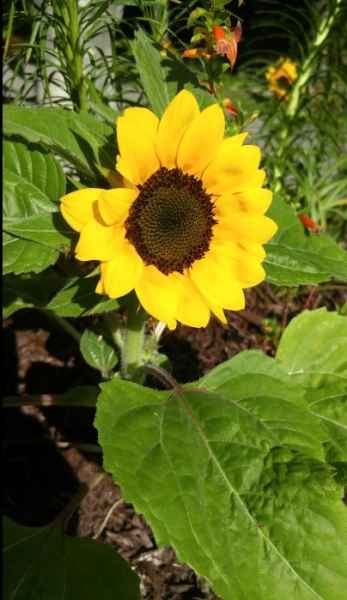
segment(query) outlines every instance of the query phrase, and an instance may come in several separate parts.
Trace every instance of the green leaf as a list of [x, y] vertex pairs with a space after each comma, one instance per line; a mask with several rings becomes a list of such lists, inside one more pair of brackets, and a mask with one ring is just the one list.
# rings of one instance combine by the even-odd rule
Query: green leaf
[[161, 116], [170, 100], [170, 97], [165, 77], [165, 72], [162, 66], [160, 53], [153, 45], [150, 39], [141, 28], [135, 34], [135, 38], [131, 45], [142, 84], [147, 97], [153, 111], [159, 116]]
[[9, 275], [4, 278], [4, 315], [8, 317], [17, 310], [27, 307], [46, 308], [52, 311], [60, 317], [78, 317], [104, 313], [116, 310], [119, 306], [117, 301], [102, 296], [95, 292], [98, 276], [82, 278], [64, 279], [50, 270], [49, 270], [32, 277], [28, 275], [18, 276]]
[[283, 201], [280, 197], [276, 197], [268, 213], [279, 226], [279, 230], [274, 238], [266, 247], [267, 256], [264, 265], [267, 275], [267, 280], [277, 285], [295, 286], [303, 284], [317, 283], [330, 280], [334, 278], [343, 281], [347, 281], [347, 253], [335, 243], [335, 241], [324, 234], [317, 235], [313, 234], [306, 235], [303, 227], [292, 208]]
[[47, 304], [57, 288], [61, 285], [61, 278], [52, 270], [48, 270], [32, 276], [26, 274], [21, 276], [7, 275], [3, 281], [3, 294], [4, 316], [8, 317], [19, 309], [32, 307], [41, 308]]
[[94, 600], [99, 597], [105, 600], [113, 600], [118, 597], [127, 600], [140, 599], [138, 579], [127, 563], [108, 545], [99, 543], [91, 539], [72, 537], [64, 534], [62, 528], [53, 524], [42, 527], [29, 527], [20, 525], [5, 517], [3, 522], [4, 526], [4, 577], [3, 586], [4, 600], [27, 600], [31, 598], [49, 600]]
[[44, 107], [36, 108], [7, 105], [4, 109], [4, 132], [7, 137], [12, 137], [41, 146], [62, 157], [82, 173], [94, 179], [97, 171], [93, 167], [93, 163], [106, 167], [114, 169], [114, 163], [116, 154], [115, 145], [115, 135], [114, 128], [108, 124], [104, 123], [89, 113], [76, 113], [60, 108]]
[[27, 240], [21, 239], [7, 233], [3, 233], [3, 271], [4, 275], [12, 273], [17, 274], [27, 273], [31, 272], [35, 273], [39, 273], [57, 261], [59, 255], [58, 251]]
[[61, 252], [70, 247], [72, 234], [71, 230], [58, 212], [32, 216], [9, 219], [4, 222], [4, 230], [9, 233], [23, 239], [30, 240], [47, 247]]
[[77, 406], [90, 407], [94, 408], [96, 404], [99, 393], [99, 388], [95, 386], [89, 385], [79, 385], [71, 388], [66, 392], [59, 394], [55, 396], [55, 402], [57, 406]]
[[342, 460], [347, 461], [347, 318], [336, 313], [327, 311], [325, 307], [312, 311], [305, 311], [292, 320], [282, 336], [277, 352], [277, 358], [293, 380], [306, 390], [306, 397], [312, 412], [320, 418], [329, 435], [334, 451], [331, 457], [332, 461]]
[[20, 143], [5, 141], [3, 145], [4, 153], [4, 165], [3, 226], [6, 232], [3, 239], [4, 259], [4, 272], [17, 274], [31, 272], [39, 272], [56, 262], [58, 255], [56, 246], [43, 248], [41, 234], [27, 242], [24, 235], [16, 229], [17, 222], [22, 228], [29, 219], [52, 219], [52, 214], [57, 210], [55, 203], [65, 191], [65, 185], [64, 176], [60, 166], [50, 154], [43, 153], [32, 147], [27, 147]]
[[25, 182], [30, 182], [36, 190], [43, 193], [45, 197], [53, 202], [57, 202], [65, 192], [65, 179], [63, 171], [60, 165], [51, 154], [46, 153], [37, 150], [33, 147], [29, 147], [21, 143], [5, 140], [3, 144], [3, 151], [4, 167], [10, 171]]
[[114, 348], [104, 339], [102, 335], [96, 335], [93, 331], [86, 329], [83, 333], [80, 342], [80, 350], [85, 361], [92, 367], [99, 370], [103, 374], [109, 376], [110, 371], [115, 367], [118, 361], [118, 358]]
[[99, 314], [116, 310], [119, 306], [118, 301], [104, 297], [96, 293], [95, 290], [99, 276], [93, 277], [74, 279], [67, 282], [62, 289], [58, 291], [56, 295], [51, 299], [46, 308], [63, 317], [75, 317], [86, 316], [94, 314]]
[[279, 445], [289, 445], [310, 457], [320, 459], [325, 458], [321, 443], [324, 438], [318, 419], [313, 418], [308, 411], [304, 391], [300, 386], [296, 385], [282, 367], [271, 358], [258, 351], [245, 351], [218, 366], [198, 382], [200, 388], [210, 390], [225, 395], [245, 408], [262, 422]]
[[[234, 367], [229, 363], [231, 384], [225, 371], [216, 378], [199, 382], [199, 388], [184, 389], [177, 392], [158, 392], [116, 378], [102, 385], [102, 392], [97, 404], [96, 425], [104, 455], [105, 467], [122, 486], [124, 495], [149, 522], [160, 545], [170, 544], [175, 547], [179, 557], [212, 583], [214, 590], [225, 600], [252, 598], [259, 600], [285, 600], [300, 599], [343, 600], [347, 581], [344, 564], [347, 559], [347, 530], [345, 524], [345, 509], [341, 501], [342, 490], [335, 485], [329, 466], [314, 457], [322, 454], [319, 449], [322, 433], [317, 419], [301, 406], [300, 388], [290, 384], [289, 399], [286, 391], [288, 376], [273, 360], [247, 353]], [[218, 391], [205, 391], [212, 380]]]

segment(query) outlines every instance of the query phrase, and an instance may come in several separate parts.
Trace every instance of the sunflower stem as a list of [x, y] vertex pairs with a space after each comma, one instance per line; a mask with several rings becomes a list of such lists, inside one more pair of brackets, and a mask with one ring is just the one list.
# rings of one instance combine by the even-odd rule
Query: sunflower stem
[[135, 294], [130, 294], [128, 301], [128, 313], [127, 326], [124, 332], [123, 345], [121, 352], [121, 374], [124, 379], [130, 379], [139, 382], [143, 380], [144, 374], [141, 368], [144, 360], [144, 348], [145, 334], [144, 334], [147, 315], [139, 304]]

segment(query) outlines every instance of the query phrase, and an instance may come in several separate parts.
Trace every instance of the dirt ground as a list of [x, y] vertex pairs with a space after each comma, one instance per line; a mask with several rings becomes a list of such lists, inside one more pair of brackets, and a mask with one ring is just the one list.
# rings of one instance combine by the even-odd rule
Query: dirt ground
[[[42, 525], [51, 521], [63, 508], [82, 482], [90, 484], [101, 471], [102, 457], [93, 423], [94, 411], [88, 408], [39, 407], [30, 405], [17, 406], [18, 400], [33, 394], [47, 400], [75, 385], [99, 383], [99, 374], [83, 362], [76, 342], [39, 311], [23, 310], [4, 321], [5, 371], [6, 377], [5, 388], [6, 404], [11, 401], [13, 406], [4, 410], [4, 430], [5, 482], [3, 500], [3, 512], [20, 523], [28, 525]], [[193, 381], [219, 363], [241, 351], [251, 348], [273, 355], [281, 332], [290, 319], [305, 308], [311, 309], [324, 306], [333, 311], [347, 301], [347, 290], [341, 286], [332, 286], [303, 288], [298, 291], [282, 291], [264, 284], [248, 292], [247, 309], [238, 313], [228, 313], [228, 325], [224, 326], [212, 319], [207, 329], [180, 327], [174, 332], [164, 332], [160, 349], [170, 358], [173, 376], [181, 383]], [[70, 523], [70, 533], [91, 537], [114, 546], [140, 575], [143, 600], [177, 600], [198, 599], [213, 600], [217, 598], [203, 581], [187, 566], [178, 562], [171, 547], [158, 548], [142, 515], [136, 514], [131, 505], [123, 500], [120, 488], [106, 473], [96, 486], [85, 497]], [[80, 319], [75, 324], [81, 330], [89, 321]]]

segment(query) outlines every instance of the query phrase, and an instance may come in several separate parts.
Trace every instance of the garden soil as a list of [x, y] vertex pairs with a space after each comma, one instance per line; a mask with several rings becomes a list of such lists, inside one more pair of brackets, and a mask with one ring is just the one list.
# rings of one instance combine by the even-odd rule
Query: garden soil
[[[5, 427], [4, 453], [6, 466], [3, 513], [20, 523], [35, 526], [49, 523], [63, 508], [81, 485], [94, 486], [86, 495], [70, 522], [68, 533], [95, 538], [100, 542], [112, 545], [131, 565], [140, 577], [142, 600], [217, 600], [204, 580], [198, 578], [190, 568], [177, 560], [171, 547], [157, 548], [151, 530], [141, 514], [136, 514], [132, 506], [122, 498], [121, 488], [101, 469], [102, 457], [93, 423], [94, 411], [88, 408], [69, 408], [53, 406], [55, 395], [66, 391], [74, 385], [96, 384], [100, 381], [98, 373], [83, 362], [76, 342], [43, 313], [24, 309], [4, 321], [5, 369], [6, 380], [5, 385], [6, 404], [12, 403], [11, 408], [4, 409]], [[248, 292], [247, 309], [237, 313], [228, 313], [228, 325], [224, 326], [212, 319], [207, 329], [196, 329], [180, 326], [173, 332], [163, 332], [160, 350], [170, 358], [173, 376], [181, 383], [195, 380], [221, 362], [246, 349], [259, 349], [269, 355], [273, 355], [281, 333], [291, 318], [306, 308], [310, 309], [325, 306], [333, 311], [347, 300], [347, 289], [337, 286], [321, 288], [315, 287], [285, 292], [264, 284]], [[101, 317], [76, 320], [76, 327], [81, 329]], [[30, 405], [31, 396], [46, 406]], [[17, 406], [19, 399], [27, 401], [25, 406]]]

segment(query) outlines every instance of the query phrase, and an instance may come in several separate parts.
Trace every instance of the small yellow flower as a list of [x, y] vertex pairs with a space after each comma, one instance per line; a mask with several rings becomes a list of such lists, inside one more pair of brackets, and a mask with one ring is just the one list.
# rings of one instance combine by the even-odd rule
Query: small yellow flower
[[285, 99], [288, 94], [288, 90], [296, 79], [298, 77], [296, 64], [289, 59], [281, 57], [275, 65], [268, 67], [265, 75], [268, 82], [270, 90], [274, 92], [278, 98]]
[[261, 150], [255, 145], [242, 145], [247, 134], [243, 133], [224, 139], [224, 112], [216, 103], [200, 112], [196, 99], [190, 92], [183, 90], [169, 104], [161, 120], [146, 108], [127, 108], [117, 122], [118, 155], [116, 167], [124, 179], [123, 187], [105, 190], [92, 188], [75, 191], [63, 197], [61, 208], [64, 218], [80, 235], [76, 248], [76, 256], [80, 261], [100, 260], [101, 275], [96, 291], [112, 298], [118, 298], [134, 290], [140, 302], [147, 312], [174, 330], [177, 321], [195, 327], [206, 327], [211, 312], [226, 323], [223, 309], [240, 310], [245, 306], [244, 289], [259, 284], [266, 277], [261, 264], [265, 256], [263, 245], [276, 233], [277, 225], [264, 215], [272, 200], [272, 192], [262, 187], [266, 173], [259, 168]]

